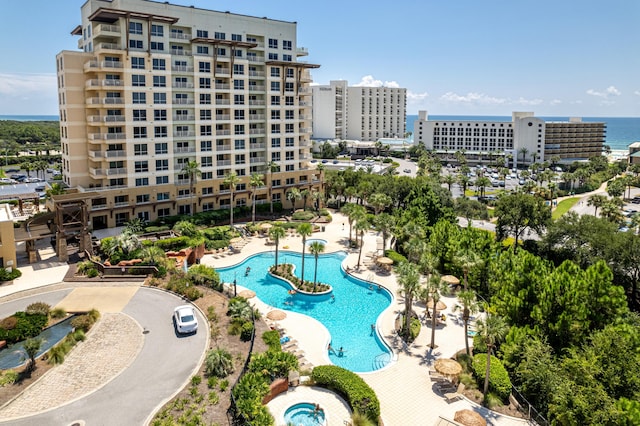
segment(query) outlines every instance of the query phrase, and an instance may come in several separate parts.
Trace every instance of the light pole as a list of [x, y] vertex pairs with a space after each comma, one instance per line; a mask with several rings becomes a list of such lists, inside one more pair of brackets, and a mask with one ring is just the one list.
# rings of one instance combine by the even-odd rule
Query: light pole
[[237, 283], [236, 274], [237, 274], [234, 270], [234, 279], [233, 283], [234, 287], [234, 297], [238, 296], [237, 295]]

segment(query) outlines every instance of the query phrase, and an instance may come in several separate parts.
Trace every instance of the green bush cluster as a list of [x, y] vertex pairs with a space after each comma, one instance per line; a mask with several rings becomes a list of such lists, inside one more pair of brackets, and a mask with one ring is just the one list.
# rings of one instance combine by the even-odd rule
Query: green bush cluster
[[36, 302], [31, 304], [26, 307], [25, 312], [26, 313], [30, 315], [37, 314], [44, 315], [48, 316], [50, 312], [50, 305], [46, 303], [42, 302]]
[[170, 227], [165, 225], [160, 225], [162, 226], [147, 226], [145, 229], [145, 233], [152, 233], [163, 232], [167, 231], [171, 229]]
[[21, 271], [16, 268], [13, 268], [10, 273], [6, 268], [0, 268], [0, 282], [4, 282], [13, 280], [21, 276], [22, 275]]
[[308, 211], [297, 211], [292, 214], [292, 220], [299, 221], [308, 221], [314, 218], [315, 216], [314, 212]]
[[[270, 272], [274, 275], [278, 277], [282, 278], [288, 281], [294, 285], [296, 289], [311, 293], [314, 292], [314, 283], [310, 281], [306, 281], [302, 282], [297, 276], [293, 274], [293, 265], [289, 264], [280, 264], [276, 270], [275, 266], [270, 268]], [[326, 291], [330, 289], [329, 285], [321, 283], [317, 283], [315, 286], [315, 292], [318, 293]]]
[[223, 378], [234, 372], [233, 357], [227, 350], [220, 348], [208, 352], [205, 359], [205, 374], [209, 377]]
[[67, 335], [62, 341], [52, 348], [51, 348], [47, 354], [49, 364], [63, 364], [65, 357], [77, 343], [85, 340], [86, 338], [85, 333], [82, 329], [78, 329], [73, 332]]
[[7, 370], [5, 371], [1, 371], [0, 374], [0, 387], [2, 387], [16, 383], [19, 377], [19, 373], [13, 370]]
[[202, 292], [195, 286], [190, 284], [189, 280], [184, 273], [176, 273], [172, 274], [166, 286], [167, 290], [171, 291], [186, 297], [192, 301], [197, 299], [202, 296]]
[[93, 309], [86, 314], [82, 315], [76, 317], [71, 320], [71, 326], [75, 329], [84, 331], [86, 334], [90, 329], [100, 317], [100, 313], [97, 310]]
[[90, 260], [85, 260], [87, 261], [80, 262], [77, 266], [77, 273], [82, 274], [80, 275], [85, 275], [91, 278], [99, 275], [99, 271], [97, 269], [94, 263]]
[[394, 261], [394, 265], [397, 265], [403, 262], [407, 262], [407, 258], [401, 254], [400, 254], [393, 250], [386, 250], [385, 255], [387, 257]]
[[269, 330], [271, 331], [264, 332], [262, 336], [263, 341], [268, 345], [268, 351], [281, 351], [282, 349], [280, 341], [280, 336], [277, 330]]
[[191, 238], [187, 236], [181, 236], [177, 237], [174, 237], [147, 243], [145, 241], [142, 245], [154, 245], [160, 248], [165, 251], [180, 251], [178, 250], [189, 248], [191, 242]]
[[367, 385], [365, 381], [356, 374], [341, 367], [330, 365], [314, 367], [311, 378], [317, 385], [325, 387], [336, 392], [345, 398], [353, 410], [365, 415], [377, 426], [380, 415], [380, 403], [373, 389]]
[[292, 353], [280, 350], [278, 351], [269, 351], [258, 354], [254, 354], [249, 365], [249, 371], [256, 373], [261, 373], [272, 380], [279, 378], [288, 376], [289, 371], [296, 370], [299, 368], [298, 358]]
[[38, 314], [28, 314], [25, 312], [16, 312], [15, 314], [0, 321], [0, 340], [6, 340], [9, 344], [24, 340], [34, 337], [40, 334], [48, 321], [48, 315]]
[[[498, 358], [491, 356], [490, 374], [489, 381], [489, 390], [499, 397], [503, 402], [507, 402], [511, 391], [512, 385], [507, 372], [502, 363]], [[487, 353], [481, 353], [474, 355], [472, 365], [472, 366], [475, 377], [478, 381], [479, 386], [483, 386], [485, 378], [487, 357]]]
[[212, 267], [207, 266], [202, 264], [199, 264], [189, 267], [187, 275], [192, 284], [199, 285], [211, 288], [220, 291], [222, 290], [222, 284], [218, 272]]

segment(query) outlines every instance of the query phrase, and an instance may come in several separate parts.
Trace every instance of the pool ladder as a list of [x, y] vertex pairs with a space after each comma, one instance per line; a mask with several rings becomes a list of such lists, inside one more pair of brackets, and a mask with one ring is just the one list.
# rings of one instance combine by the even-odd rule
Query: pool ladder
[[382, 368], [388, 365], [389, 364], [391, 359], [390, 354], [386, 353], [381, 353], [375, 357], [372, 364], [374, 369], [377, 370]]

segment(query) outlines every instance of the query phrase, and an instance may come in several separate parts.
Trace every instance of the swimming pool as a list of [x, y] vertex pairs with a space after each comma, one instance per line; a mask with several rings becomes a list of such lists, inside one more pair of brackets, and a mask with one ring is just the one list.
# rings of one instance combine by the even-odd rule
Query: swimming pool
[[[312, 243], [317, 242], [321, 243], [321, 244], [326, 246], [327, 244], [327, 240], [318, 238], [316, 238], [306, 239], [305, 244], [306, 246], [310, 246]], [[305, 267], [306, 265], [306, 260], [305, 262]]]
[[[330, 284], [333, 288], [332, 294], [318, 295], [288, 294], [289, 286], [281, 280], [270, 276], [267, 272], [269, 267], [275, 263], [275, 255], [272, 251], [251, 256], [235, 266], [217, 269], [223, 282], [232, 282], [236, 278], [238, 284], [255, 291], [258, 298], [269, 305], [285, 310], [289, 310], [307, 315], [321, 322], [328, 330], [331, 336], [331, 346], [336, 349], [336, 353], [328, 353], [332, 363], [355, 372], [371, 372], [386, 366], [391, 361], [391, 351], [380, 339], [371, 326], [376, 323], [378, 316], [390, 305], [392, 298], [389, 292], [346, 274], [340, 266], [347, 254], [342, 252], [319, 255], [318, 270], [318, 281]], [[293, 263], [296, 267], [296, 275], [301, 273], [301, 254], [287, 251], [279, 251], [279, 263]], [[305, 278], [312, 281], [315, 270], [315, 258], [307, 254], [305, 258]], [[251, 267], [250, 277], [244, 278], [244, 272], [247, 266]], [[344, 348], [343, 356], [339, 356], [337, 351], [340, 346]]]

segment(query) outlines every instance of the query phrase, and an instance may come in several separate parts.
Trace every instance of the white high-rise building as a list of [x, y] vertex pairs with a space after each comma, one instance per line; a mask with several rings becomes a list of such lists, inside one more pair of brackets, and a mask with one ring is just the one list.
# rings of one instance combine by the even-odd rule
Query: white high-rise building
[[375, 141], [380, 138], [403, 138], [406, 130], [406, 89], [386, 87], [349, 87], [346, 80], [331, 81], [329, 85], [312, 86], [313, 98], [313, 139], [335, 139], [348, 140]]
[[535, 117], [533, 112], [512, 112], [512, 121], [457, 120], [429, 119], [427, 111], [419, 111], [419, 116], [414, 125], [414, 143], [421, 144], [441, 157], [451, 160], [456, 152], [462, 152], [470, 162], [491, 162], [495, 156], [509, 156], [512, 160], [511, 165], [545, 161], [554, 159], [558, 162], [569, 163], [578, 160], [584, 160], [594, 156], [602, 155], [606, 132], [606, 122], [584, 122], [577, 117], [564, 122], [554, 122]]
[[[257, 190], [256, 203], [285, 200], [285, 192], [292, 187], [311, 188], [318, 180], [310, 166], [311, 108], [310, 69], [319, 67], [296, 59], [309, 53], [297, 44], [296, 23], [144, 0], [87, 0], [81, 8], [81, 23], [71, 33], [79, 37], [77, 51], [64, 51], [57, 55], [61, 137], [64, 182], [90, 202], [90, 219], [95, 229], [122, 224], [135, 217], [151, 220], [161, 217], [251, 204], [250, 176], [255, 173], [264, 175], [265, 185]], [[224, 179], [233, 171], [240, 177], [233, 200]], [[201, 172], [194, 186], [184, 168], [194, 161]]]

